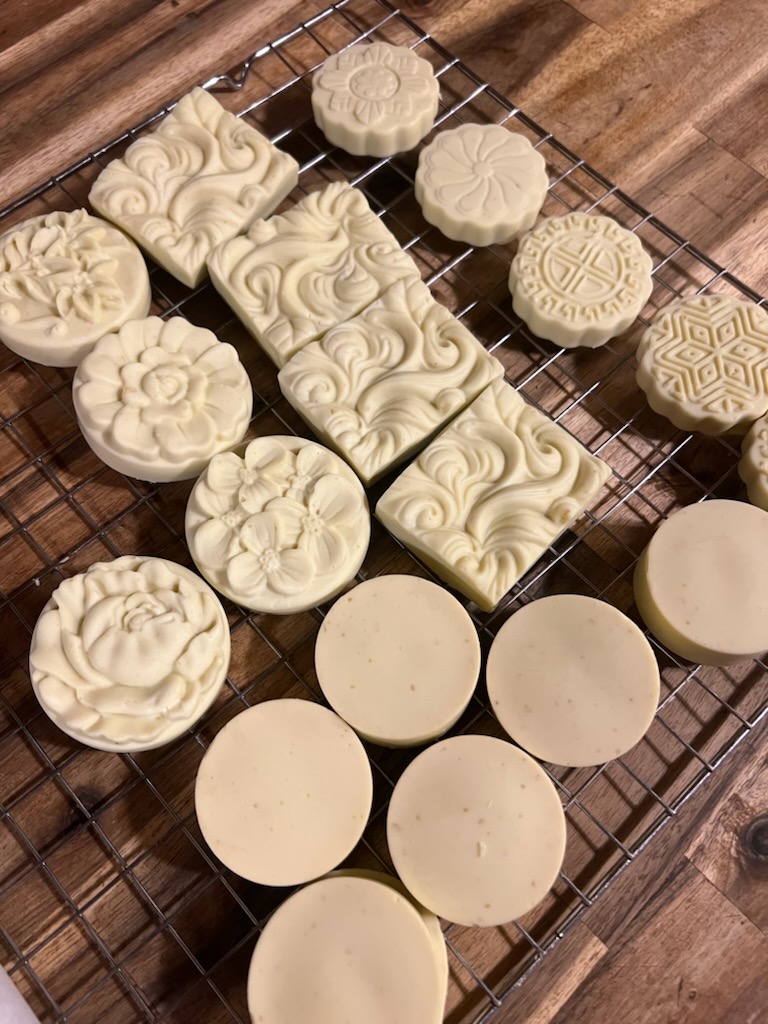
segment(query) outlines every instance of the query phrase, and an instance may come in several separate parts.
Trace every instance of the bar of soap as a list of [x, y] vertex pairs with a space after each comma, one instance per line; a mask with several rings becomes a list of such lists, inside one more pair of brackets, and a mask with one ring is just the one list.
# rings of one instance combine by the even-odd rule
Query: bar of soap
[[446, 583], [462, 592], [484, 610], [491, 611], [515, 583], [589, 504], [610, 475], [610, 468], [553, 421], [526, 403], [510, 385], [496, 380], [427, 447], [381, 497], [374, 512], [383, 525], [437, 573]]
[[218, 291], [278, 367], [309, 342], [323, 335], [329, 328], [358, 314], [398, 279], [419, 275], [418, 267], [368, 205], [364, 193], [342, 182], [335, 182], [318, 192], [311, 193], [288, 211], [253, 224], [246, 236], [237, 237], [215, 249], [208, 261], [211, 278]]
[[367, 486], [418, 450], [434, 433], [481, 392], [494, 379], [503, 375], [503, 367], [447, 309], [435, 301], [423, 281], [414, 278], [398, 281], [354, 319], [333, 328], [319, 341], [312, 342], [294, 355], [277, 375], [282, 393], [318, 435], [347, 460]]
[[754, 423], [744, 438], [742, 446], [742, 453], [738, 468], [739, 475], [746, 485], [749, 501], [761, 509], [768, 511], [768, 417], [763, 416]]
[[660, 525], [637, 564], [634, 577], [634, 594], [641, 616], [652, 633], [671, 651], [688, 661], [710, 665], [726, 665], [760, 656], [768, 649], [768, 513], [743, 502], [717, 499], [691, 505], [679, 510]]
[[509, 280], [514, 310], [533, 333], [562, 347], [599, 347], [628, 329], [641, 312], [652, 291], [652, 260], [636, 235], [609, 217], [573, 211], [567, 215], [545, 219], [523, 238], [511, 265]]
[[541, 760], [570, 767], [598, 765], [626, 752], [640, 740], [650, 725], [658, 703], [660, 686], [659, 671], [653, 651], [643, 632], [619, 610], [602, 601], [579, 595], [557, 595], [534, 600], [516, 612], [503, 625], [492, 643], [485, 671], [490, 704], [504, 729], [516, 743]]
[[446, 590], [431, 582], [411, 575], [386, 575], [367, 579], [339, 599], [327, 614], [318, 633], [315, 650], [315, 666], [318, 680], [328, 702], [363, 738], [386, 746], [411, 746], [434, 740], [452, 727], [464, 711], [474, 691], [480, 668], [480, 648], [477, 632], [468, 613]]
[[370, 515], [363, 487], [344, 461], [324, 447], [301, 437], [270, 436], [253, 439], [243, 450], [215, 455], [193, 488], [188, 501], [185, 521], [187, 545], [200, 572], [216, 589], [241, 606], [263, 612], [285, 614], [305, 610], [331, 599], [352, 581], [364, 560], [370, 537]]
[[531, 757], [508, 742], [488, 736], [464, 735], [444, 740], [426, 749], [409, 765], [396, 784], [388, 809], [387, 840], [395, 869], [409, 891], [423, 905], [448, 921], [470, 926], [500, 925], [529, 912], [546, 894], [555, 881], [563, 861], [566, 836], [565, 817], [557, 791], [543, 770]]
[[257, 942], [248, 972], [247, 993], [248, 1010], [253, 1024], [369, 1024], [442, 1024], [446, 994], [430, 934], [411, 901], [389, 886], [369, 878], [336, 876], [318, 880], [289, 897], [271, 916]]
[[193, 325], [179, 316], [166, 321], [151, 317], [126, 323], [117, 333], [104, 336], [81, 362], [73, 380], [73, 400], [79, 424], [87, 443], [105, 464], [130, 477], [150, 481], [182, 480], [198, 476], [213, 455], [238, 443], [246, 433], [252, 410], [252, 390], [248, 375], [232, 345], [220, 342], [211, 331]]
[[438, 109], [439, 84], [431, 64], [408, 48], [383, 42], [357, 44], [328, 57], [312, 78], [312, 107], [315, 120], [329, 141], [351, 154], [386, 157], [414, 148], [431, 129]]
[[225, 110], [213, 95], [198, 87], [183, 97], [153, 132], [134, 141], [122, 157], [109, 163], [93, 185], [88, 199], [96, 210], [130, 234], [154, 260], [185, 285], [195, 288], [206, 275], [206, 257], [215, 246], [245, 229], [256, 218], [269, 215], [298, 182], [298, 164], [244, 120]]
[[214, 592], [192, 571], [166, 559], [126, 555], [109, 562], [94, 563], [87, 571], [62, 581], [43, 609], [34, 629], [30, 651], [30, 675], [34, 691], [44, 711], [62, 731], [84, 744], [101, 750], [122, 752], [148, 750], [172, 741], [196, 723], [216, 698], [229, 668], [230, 636], [226, 615]]
[[544, 202], [549, 184], [545, 160], [526, 137], [497, 124], [468, 124], [450, 130], [442, 131], [421, 151], [414, 183], [415, 195], [425, 218], [449, 238], [478, 246], [509, 242], [532, 227]]
[[745, 434], [756, 419], [768, 411], [768, 313], [756, 304], [727, 296], [711, 294], [691, 296], [661, 309], [641, 338], [637, 355], [637, 380], [653, 410], [666, 417], [679, 429], [713, 435], [729, 433]]
[[264, 701], [236, 715], [217, 734], [199, 766], [195, 788], [195, 808], [200, 829], [209, 847], [226, 866], [243, 878], [266, 885], [281, 886], [301, 884], [336, 868], [361, 839], [370, 812], [372, 799], [372, 779], [369, 761], [362, 745], [352, 729], [334, 713], [312, 701], [288, 698]]
[[139, 249], [120, 230], [81, 209], [70, 212], [58, 211], [29, 219], [0, 236], [0, 340], [17, 355], [46, 366], [76, 366], [104, 334], [116, 329], [127, 320], [147, 315], [151, 301], [148, 271]]

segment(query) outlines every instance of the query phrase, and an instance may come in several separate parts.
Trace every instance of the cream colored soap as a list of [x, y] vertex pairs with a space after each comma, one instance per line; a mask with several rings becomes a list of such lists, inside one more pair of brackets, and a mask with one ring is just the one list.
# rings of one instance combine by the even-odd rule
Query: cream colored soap
[[665, 416], [679, 429], [713, 435], [729, 433], [745, 434], [756, 419], [768, 411], [768, 313], [758, 305], [725, 295], [694, 295], [661, 309], [641, 339], [638, 349], [637, 383], [645, 392], [651, 409]]
[[371, 810], [372, 776], [367, 756], [355, 733], [334, 713], [310, 700], [288, 699], [267, 700], [238, 714], [217, 734], [199, 766], [195, 788], [195, 808], [202, 835], [217, 857], [237, 875], [263, 885], [284, 886], [306, 882], [336, 868], [360, 840]]
[[742, 453], [738, 468], [739, 475], [746, 485], [749, 499], [751, 503], [768, 512], [768, 417], [764, 416], [754, 423], [745, 437], [742, 446]]
[[35, 362], [50, 366], [76, 366], [100, 338], [130, 319], [146, 316], [150, 305], [150, 286], [148, 272], [140, 251], [121, 231], [81, 209], [70, 212], [58, 211], [29, 219], [0, 236], [0, 339], [16, 354]]
[[282, 392], [313, 430], [350, 463], [366, 486], [371, 484], [419, 449], [442, 426], [504, 372], [503, 367], [447, 309], [434, 300], [428, 288], [418, 278], [398, 281], [358, 316], [331, 329], [320, 341], [312, 342], [294, 355], [277, 375]]
[[711, 500], [681, 508], [660, 525], [638, 562], [634, 578], [634, 591], [638, 609], [650, 631], [671, 651], [687, 661], [712, 665], [725, 665], [756, 657], [768, 650], [768, 513], [745, 503], [728, 500]]
[[183, 97], [153, 132], [133, 141], [122, 157], [109, 163], [93, 185], [88, 199], [96, 210], [130, 234], [155, 261], [188, 287], [196, 287], [206, 275], [206, 258], [215, 246], [244, 230], [255, 218], [267, 216], [298, 182], [298, 164], [244, 120], [225, 110], [213, 95], [198, 87]]
[[627, 330], [642, 311], [652, 291], [652, 260], [636, 235], [609, 217], [573, 212], [564, 216], [545, 219], [522, 239], [510, 269], [509, 282], [515, 312], [537, 336], [564, 347], [598, 347]]
[[392, 484], [376, 505], [376, 515], [386, 528], [429, 565], [445, 582], [462, 592], [484, 610], [491, 610], [562, 532], [586, 509], [610, 474], [610, 468], [558, 425], [524, 401], [511, 386], [498, 379], [452, 422]]
[[514, 741], [541, 760], [567, 766], [598, 765], [624, 753], [639, 741], [650, 725], [658, 703], [660, 683], [658, 666], [651, 646], [641, 630], [621, 612], [605, 602], [578, 595], [559, 595], [538, 599], [522, 607], [505, 622], [494, 639], [487, 661], [486, 678], [490, 703], [501, 724]]
[[439, 84], [431, 64], [407, 47], [381, 42], [355, 44], [329, 57], [315, 73], [312, 80], [312, 106], [315, 120], [329, 141], [352, 154], [385, 157], [414, 148], [431, 129], [438, 109]]
[[288, 211], [253, 224], [249, 232], [217, 247], [208, 259], [211, 278], [218, 291], [278, 367], [309, 342], [323, 335], [331, 327], [355, 316], [397, 280], [420, 275], [417, 266], [369, 206], [363, 193], [343, 182], [335, 182], [318, 192], [311, 193]]
[[416, 198], [426, 219], [449, 238], [478, 246], [509, 242], [533, 226], [545, 199], [549, 183], [544, 159], [525, 136], [510, 131], [502, 125], [466, 123], [457, 128], [439, 132], [429, 144], [421, 150], [414, 185]]
[[214, 456], [192, 490], [188, 501], [185, 523], [187, 543], [196, 566], [213, 586], [238, 604], [256, 611], [285, 614], [305, 610], [332, 598], [351, 582], [364, 560], [370, 537], [370, 516], [365, 493], [355, 475], [338, 456], [314, 442], [291, 436], [269, 436], [254, 439], [243, 449]]
[[556, 879], [564, 857], [566, 833], [564, 812], [556, 790], [541, 767], [532, 758], [508, 742], [487, 736], [463, 735], [441, 741], [425, 750], [408, 766], [396, 785], [388, 808], [387, 839], [395, 869], [411, 894], [430, 910], [449, 921], [471, 926], [503, 924], [528, 912], [544, 897]]
[[105, 336], [81, 362], [73, 379], [73, 400], [80, 428], [91, 449], [110, 467], [126, 475], [148, 481], [171, 481], [195, 477], [206, 467], [212, 456], [238, 443], [247, 430], [252, 410], [252, 390], [248, 375], [232, 345], [220, 342], [211, 331], [194, 326], [180, 316], [164, 321], [155, 316], [126, 323], [118, 333]]
[[335, 876], [317, 881], [289, 897], [270, 918], [256, 944], [249, 970], [247, 988], [248, 1008], [253, 1024], [417, 1024], [439, 1024], [443, 1020], [445, 989], [433, 942], [419, 914], [410, 901], [389, 886], [368, 878]]
[[215, 700], [227, 673], [230, 651], [229, 625], [222, 607], [212, 590], [189, 569], [165, 559], [128, 555], [93, 565], [85, 572], [61, 582], [44, 608], [33, 631], [30, 652], [30, 675], [34, 691], [45, 712], [66, 734], [96, 749], [125, 752], [147, 750], [169, 742], [193, 726]]
[[318, 634], [315, 650], [315, 669], [324, 695], [335, 711], [365, 739], [388, 746], [417, 745], [436, 738], [453, 726], [467, 706], [476, 685], [480, 666], [480, 648], [477, 632], [467, 612], [446, 590], [427, 580], [408, 575], [386, 575], [368, 579], [341, 597], [326, 616]]

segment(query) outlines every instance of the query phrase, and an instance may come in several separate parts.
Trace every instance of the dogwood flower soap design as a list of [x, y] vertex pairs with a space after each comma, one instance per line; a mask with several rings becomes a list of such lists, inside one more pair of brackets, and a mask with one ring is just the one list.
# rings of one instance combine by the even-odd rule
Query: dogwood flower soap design
[[291, 613], [312, 607], [334, 597], [354, 578], [365, 556], [370, 536], [370, 519], [364, 491], [356, 476], [338, 456], [312, 441], [286, 436], [257, 437], [239, 454], [231, 452], [215, 455], [190, 494], [186, 517], [186, 536], [192, 557], [203, 575], [218, 590], [242, 606], [262, 612]]
[[166, 321], [153, 317], [128, 323], [117, 333], [103, 338], [78, 368], [73, 384], [74, 404], [81, 430], [92, 449], [107, 465], [128, 476], [151, 481], [165, 481], [191, 478], [199, 474], [213, 454], [231, 447], [243, 439], [252, 411], [252, 393], [249, 378], [233, 347], [219, 341], [211, 331], [196, 327], [179, 317]]
[[315, 120], [329, 141], [352, 154], [384, 157], [413, 148], [431, 130], [438, 107], [439, 84], [431, 65], [408, 48], [377, 42], [372, 44], [358, 44], [329, 57], [313, 77], [312, 103]]
[[81, 209], [71, 212], [60, 211], [29, 219], [0, 237], [0, 339], [14, 352], [32, 361], [52, 366], [74, 366], [91, 350], [96, 341], [129, 319], [146, 316], [150, 303], [150, 285], [146, 265], [137, 247], [117, 229]]
[[45, 712], [66, 734], [94, 748], [111, 751], [136, 751], [154, 748], [177, 738], [201, 717], [217, 696], [229, 666], [230, 638], [227, 620], [220, 602], [210, 588], [190, 570], [165, 559], [125, 555], [110, 562], [95, 563], [86, 572], [63, 581], [43, 609], [33, 633], [30, 654], [30, 673], [34, 691]]

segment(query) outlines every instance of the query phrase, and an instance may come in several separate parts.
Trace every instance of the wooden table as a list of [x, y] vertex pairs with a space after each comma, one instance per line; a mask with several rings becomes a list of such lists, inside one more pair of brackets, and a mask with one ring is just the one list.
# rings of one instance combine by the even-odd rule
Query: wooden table
[[[578, 153], [694, 243], [760, 291], [768, 290], [768, 10], [763, 0], [409, 0], [402, 8], [442, 43]], [[761, 726], [654, 840], [517, 993], [497, 1019], [535, 1024], [700, 1022], [704, 1024], [763, 1024], [768, 1014], [768, 736]], [[324, 1], [159, 0], [33, 0], [23, 6], [6, 4], [0, 19], [0, 203], [12, 199], [184, 91], [325, 6]]]

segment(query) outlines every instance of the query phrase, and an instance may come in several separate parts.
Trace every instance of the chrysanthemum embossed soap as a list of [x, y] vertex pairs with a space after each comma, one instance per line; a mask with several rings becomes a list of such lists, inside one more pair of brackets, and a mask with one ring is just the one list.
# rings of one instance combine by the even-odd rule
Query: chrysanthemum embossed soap
[[247, 122], [225, 110], [211, 94], [198, 87], [183, 97], [154, 131], [130, 144], [123, 157], [111, 162], [97, 179], [88, 197], [95, 209], [129, 233], [157, 262], [190, 288], [200, 283], [206, 272], [206, 257], [215, 246], [246, 228], [256, 218], [268, 215], [291, 190], [298, 180], [298, 165], [292, 157], [278, 149]]

